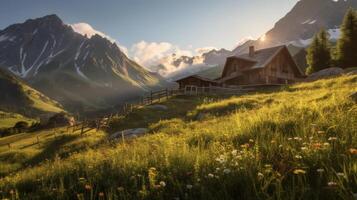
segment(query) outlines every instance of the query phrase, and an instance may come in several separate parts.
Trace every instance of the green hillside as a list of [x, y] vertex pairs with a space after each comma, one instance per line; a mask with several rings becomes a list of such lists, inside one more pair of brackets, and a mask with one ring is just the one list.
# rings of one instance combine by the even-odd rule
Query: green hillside
[[0, 127], [6, 127], [6, 123], [10, 125], [17, 121], [16, 119], [28, 121], [27, 117], [28, 118], [36, 118], [48, 114], [62, 112], [63, 110], [61, 105], [55, 101], [51, 99], [34, 89], [18, 78], [7, 72], [3, 70], [0, 70], [0, 91], [7, 91], [1, 93], [0, 104], [0, 110], [2, 114], [0, 118]]
[[[108, 128], [107, 134], [130, 128], [148, 128], [150, 134], [132, 140], [120, 138], [117, 142], [107, 141], [105, 133], [93, 131], [82, 136], [77, 133], [68, 133], [66, 129], [53, 130], [36, 133], [15, 135], [0, 139], [0, 198], [43, 199], [237, 199], [353, 199], [357, 192], [357, 103], [349, 97], [357, 88], [357, 75], [353, 75], [288, 86], [280, 90], [251, 93], [240, 96], [223, 96], [195, 97], [179, 96], [162, 103], [167, 106], [168, 110], [143, 107], [124, 117], [115, 117]], [[40, 144], [36, 143], [36, 136], [40, 137]], [[12, 143], [11, 149], [7, 146]]]

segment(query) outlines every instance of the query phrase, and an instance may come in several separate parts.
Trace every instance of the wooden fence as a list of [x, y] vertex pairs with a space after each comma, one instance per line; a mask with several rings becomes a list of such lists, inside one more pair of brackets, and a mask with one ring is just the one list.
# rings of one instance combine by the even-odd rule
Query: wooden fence
[[[231, 94], [240, 94], [249, 91], [249, 89], [237, 88], [211, 87], [186, 86], [184, 89], [166, 89], [158, 91], [151, 91], [149, 96], [141, 98], [140, 100], [136, 102], [126, 103], [120, 108], [117, 111], [105, 116], [98, 118], [90, 120], [84, 120], [75, 124], [71, 125], [66, 128], [67, 133], [78, 133], [82, 135], [92, 130], [96, 129], [98, 132], [101, 128], [105, 128], [109, 126], [111, 120], [114, 115], [125, 116], [131, 113], [135, 109], [144, 106], [149, 105], [160, 102], [174, 96], [179, 95], [198, 95]], [[33, 144], [40, 144], [40, 140], [38, 136]], [[12, 144], [8, 142], [8, 148], [10, 149], [12, 148]], [[53, 133], [56, 138], [56, 132], [54, 127]]]

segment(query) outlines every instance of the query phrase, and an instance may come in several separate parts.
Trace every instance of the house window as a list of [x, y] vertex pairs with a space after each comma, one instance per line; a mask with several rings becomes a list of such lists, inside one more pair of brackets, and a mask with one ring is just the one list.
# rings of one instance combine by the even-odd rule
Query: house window
[[287, 66], [283, 66], [282, 69], [283, 74], [284, 73], [288, 73], [288, 67]]

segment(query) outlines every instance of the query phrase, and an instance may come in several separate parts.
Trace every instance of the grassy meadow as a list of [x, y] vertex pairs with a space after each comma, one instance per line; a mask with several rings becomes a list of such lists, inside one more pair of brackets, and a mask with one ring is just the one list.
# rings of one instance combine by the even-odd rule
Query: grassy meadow
[[[352, 75], [287, 86], [279, 90], [259, 92], [238, 96], [228, 96], [192, 97], [178, 96], [160, 103], [167, 106], [168, 110], [157, 110], [146, 107], [140, 108], [125, 117], [115, 116], [107, 130], [98, 132], [93, 131], [81, 136], [77, 133], [68, 133], [66, 129], [48, 130], [36, 133], [26, 133], [0, 138], [0, 199], [103, 199], [203, 199], [355, 199], [357, 195], [357, 104], [348, 96], [357, 91], [357, 75]], [[129, 128], [146, 128], [150, 130], [146, 136], [128, 140], [108, 141], [106, 135]], [[10, 148], [6, 145], [10, 142], [14, 145]], [[36, 143], [36, 138], [40, 137], [40, 143]]]
[[22, 115], [15, 113], [10, 113], [2, 111], [0, 111], [0, 128], [7, 128], [12, 127], [19, 121], [24, 121], [30, 124], [33, 122], [37, 121], [36, 120], [28, 118]]

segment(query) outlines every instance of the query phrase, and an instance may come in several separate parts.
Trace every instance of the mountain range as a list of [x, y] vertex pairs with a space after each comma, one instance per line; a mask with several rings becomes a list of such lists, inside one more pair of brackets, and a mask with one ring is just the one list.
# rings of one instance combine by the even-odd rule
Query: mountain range
[[81, 111], [108, 107], [142, 94], [153, 89], [166, 86], [168, 84], [160, 75], [148, 71], [138, 64], [127, 57], [116, 44], [99, 35], [95, 35], [89, 38], [74, 31], [71, 26], [67, 25], [57, 15], [49, 15], [35, 19], [30, 19], [22, 23], [12, 25], [0, 31], [0, 65], [2, 68], [10, 71], [31, 85], [31, 86], [64, 105], [67, 109], [72, 110]]

